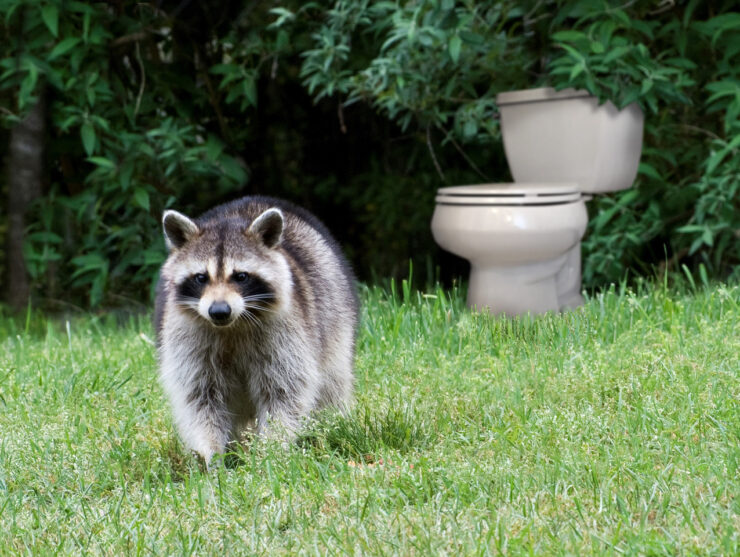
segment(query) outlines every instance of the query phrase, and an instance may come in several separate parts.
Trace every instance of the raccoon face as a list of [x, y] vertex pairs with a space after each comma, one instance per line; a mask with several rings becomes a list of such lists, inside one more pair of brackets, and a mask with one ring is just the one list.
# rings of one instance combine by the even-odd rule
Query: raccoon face
[[220, 272], [213, 269], [213, 265], [207, 265], [203, 271], [190, 274], [177, 283], [175, 293], [177, 305], [188, 311], [194, 312], [218, 328], [232, 325], [241, 319], [252, 324], [258, 324], [265, 313], [271, 312], [275, 296], [273, 289], [261, 278], [236, 268], [231, 271]]
[[225, 218], [201, 228], [185, 216], [174, 211], [165, 212], [163, 223], [166, 241], [171, 253], [163, 269], [163, 275], [173, 287], [175, 304], [180, 310], [203, 319], [215, 327], [229, 327], [237, 324], [258, 325], [278, 311], [288, 294], [285, 290], [286, 278], [289, 274], [288, 264], [276, 248], [280, 243], [284, 221], [282, 213], [276, 209], [268, 209], [247, 227], [241, 219]]

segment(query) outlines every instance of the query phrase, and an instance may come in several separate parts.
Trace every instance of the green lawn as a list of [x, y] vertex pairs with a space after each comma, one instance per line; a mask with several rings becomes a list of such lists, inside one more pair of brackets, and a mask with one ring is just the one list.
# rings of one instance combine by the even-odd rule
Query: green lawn
[[0, 319], [0, 516], [0, 554], [260, 554], [409, 555], [527, 553], [739, 554], [740, 550], [740, 286], [682, 287], [647, 285], [635, 292], [616, 289], [592, 297], [580, 311], [534, 319], [509, 320], [468, 313], [459, 293], [366, 290], [358, 349], [356, 404], [348, 418], [323, 414], [291, 448], [257, 442], [208, 475], [182, 449], [173, 432], [169, 411], [158, 384], [151, 328], [145, 317], [117, 325], [113, 317], [79, 317], [66, 321]]

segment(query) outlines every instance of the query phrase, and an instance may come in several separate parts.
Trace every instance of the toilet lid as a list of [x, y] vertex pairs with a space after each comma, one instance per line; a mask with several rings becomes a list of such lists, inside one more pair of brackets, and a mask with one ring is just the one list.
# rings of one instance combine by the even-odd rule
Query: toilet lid
[[508, 184], [489, 184], [456, 186], [440, 188], [435, 199], [438, 204], [473, 205], [550, 205], [568, 203], [581, 200], [582, 196], [577, 183], [512, 183]]

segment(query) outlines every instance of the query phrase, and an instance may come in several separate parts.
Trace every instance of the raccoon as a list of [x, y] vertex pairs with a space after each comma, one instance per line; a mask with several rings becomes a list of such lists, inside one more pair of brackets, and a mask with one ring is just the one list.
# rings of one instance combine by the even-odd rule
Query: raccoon
[[174, 210], [165, 211], [162, 223], [169, 254], [160, 272], [155, 305], [155, 319], [161, 382], [170, 402], [176, 426], [185, 445], [209, 464], [214, 454], [223, 453], [230, 442], [238, 440], [243, 432], [293, 437], [309, 412], [331, 404], [345, 410], [353, 392], [353, 362], [359, 308], [354, 275], [339, 246], [324, 225], [308, 211], [281, 199], [253, 195], [214, 208], [193, 220]]

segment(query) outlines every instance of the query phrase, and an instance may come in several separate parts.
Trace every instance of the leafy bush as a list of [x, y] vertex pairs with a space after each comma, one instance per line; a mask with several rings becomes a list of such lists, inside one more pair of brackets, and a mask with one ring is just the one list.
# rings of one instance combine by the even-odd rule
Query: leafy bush
[[[59, 167], [51, 168], [52, 186], [37, 207], [37, 221], [31, 225], [26, 242], [26, 258], [32, 278], [50, 294], [84, 292], [90, 305], [100, 304], [106, 291], [143, 297], [164, 257], [164, 245], [151, 240], [159, 237], [158, 215], [178, 197], [216, 197], [247, 179], [244, 166], [224, 149], [224, 141], [210, 130], [209, 121], [199, 113], [208, 100], [204, 91], [185, 75], [202, 75], [209, 67], [193, 66], [193, 52], [175, 51], [173, 44], [174, 27], [163, 28], [166, 22], [154, 6], [134, 3], [92, 4], [54, 0], [42, 3], [19, 1], [5, 3], [0, 85], [10, 110], [4, 113], [5, 125], [14, 125], [45, 86], [53, 91], [49, 117], [55, 138], [49, 144], [50, 157]], [[206, 196], [201, 184], [208, 181], [210, 191]]]
[[592, 201], [590, 228], [584, 243], [584, 282], [592, 288], [620, 278], [631, 269], [647, 273], [654, 265], [705, 267], [718, 278], [740, 267], [738, 167], [740, 96], [738, 64], [740, 18], [730, 2], [628, 3], [618, 8], [598, 0], [548, 0], [540, 2], [424, 0], [403, 3], [362, 1], [249, 3], [208, 1], [171, 3], [7, 0], [0, 7], [0, 96], [3, 128], [13, 127], [46, 89], [48, 93], [47, 185], [27, 235], [25, 256], [38, 293], [84, 304], [114, 303], [117, 296], [145, 298], [164, 254], [158, 218], [166, 206], [196, 212], [239, 194], [256, 191], [286, 196], [315, 210], [342, 237], [362, 276], [404, 273], [408, 258], [439, 261], [428, 228], [435, 188], [443, 184], [511, 180], [503, 157], [494, 96], [501, 91], [547, 85], [584, 88], [619, 105], [639, 102], [647, 114], [643, 158], [635, 188]]
[[[591, 204], [592, 217], [585, 245], [584, 283], [592, 287], [621, 278], [629, 269], [647, 270], [669, 254], [668, 266], [682, 261], [705, 264], [717, 277], [736, 271], [740, 262], [740, 203], [738, 170], [740, 82], [738, 78], [740, 15], [733, 11], [733, 3], [632, 3], [616, 8], [599, 0], [482, 3], [427, 0], [404, 4], [337, 1], [314, 33], [314, 48], [306, 51], [302, 71], [307, 88], [319, 98], [341, 93], [349, 104], [365, 99], [402, 127], [436, 128], [458, 150], [458, 142], [479, 145], [499, 141], [494, 98], [499, 91], [545, 85], [582, 88], [621, 107], [638, 101], [647, 115], [645, 141], [639, 177], [634, 189], [616, 195], [600, 197]], [[359, 39], [372, 43], [371, 56], [352, 56]], [[287, 25], [293, 20], [282, 13], [278, 24]], [[474, 157], [464, 156], [477, 172]], [[505, 173], [497, 170], [496, 178], [506, 179]]]
[[[736, 271], [740, 258], [740, 175], [738, 152], [740, 145], [740, 82], [737, 69], [740, 56], [740, 14], [733, 12], [728, 1], [713, 14], [699, 2], [688, 2], [680, 9], [664, 10], [643, 3], [629, 12], [618, 9], [591, 12], [581, 3], [570, 12], [573, 20], [570, 30], [553, 33], [553, 38], [563, 50], [551, 63], [550, 74], [555, 87], [575, 86], [587, 89], [604, 100], [611, 100], [620, 107], [637, 101], [646, 113], [645, 144], [636, 187], [612, 198], [598, 198], [591, 210], [596, 214], [585, 246], [589, 255], [585, 278], [590, 282], [616, 278], [637, 261], [659, 261], [664, 244], [672, 246], [671, 264], [686, 258], [703, 263], [718, 277]], [[646, 247], [654, 252], [645, 256]]]

